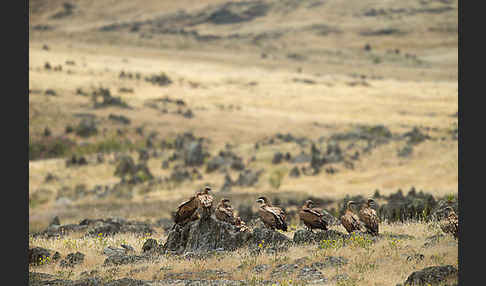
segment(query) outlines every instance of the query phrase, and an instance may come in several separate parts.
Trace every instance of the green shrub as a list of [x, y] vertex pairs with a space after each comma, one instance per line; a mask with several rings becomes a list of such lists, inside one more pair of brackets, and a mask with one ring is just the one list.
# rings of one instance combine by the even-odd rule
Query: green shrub
[[68, 155], [72, 149], [76, 146], [76, 143], [65, 137], [61, 136], [55, 137], [50, 136], [48, 137], [41, 137], [37, 139], [29, 138], [29, 160], [45, 159], [58, 157], [62, 157]]

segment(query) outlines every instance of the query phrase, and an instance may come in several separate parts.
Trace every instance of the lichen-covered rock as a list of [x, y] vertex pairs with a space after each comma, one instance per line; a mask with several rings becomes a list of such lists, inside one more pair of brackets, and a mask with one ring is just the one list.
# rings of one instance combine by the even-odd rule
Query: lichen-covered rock
[[294, 243], [299, 244], [318, 243], [323, 240], [335, 240], [343, 238], [348, 238], [346, 237], [350, 236], [344, 233], [333, 230], [321, 231], [312, 232], [308, 230], [304, 230], [300, 229], [302, 230], [297, 230], [294, 234], [293, 241]]
[[412, 272], [404, 283], [404, 285], [410, 286], [429, 285], [438, 285], [439, 283], [450, 282], [457, 282], [458, 270], [454, 266], [450, 265], [443, 266], [434, 266], [428, 267], [418, 271]]
[[167, 239], [162, 248], [162, 253], [172, 253], [181, 254], [189, 252], [204, 252], [213, 251], [218, 249], [227, 250], [234, 250], [246, 244], [252, 235], [251, 232], [241, 232], [233, 225], [217, 220], [212, 217], [207, 218], [209, 219], [199, 220], [187, 224], [183, 227], [177, 227], [169, 232]]
[[77, 253], [71, 253], [67, 255], [65, 259], [60, 262], [60, 266], [63, 267], [73, 267], [84, 262], [84, 258], [85, 256], [84, 254], [80, 252], [75, 252]]

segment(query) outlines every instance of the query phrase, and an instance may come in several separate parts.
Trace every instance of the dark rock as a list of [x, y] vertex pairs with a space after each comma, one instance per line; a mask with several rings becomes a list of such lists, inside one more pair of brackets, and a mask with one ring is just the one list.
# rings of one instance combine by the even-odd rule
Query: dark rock
[[80, 252], [75, 252], [77, 253], [71, 253], [67, 255], [65, 259], [60, 262], [60, 266], [63, 267], [73, 267], [84, 262], [84, 258], [85, 256], [84, 254]]
[[54, 253], [54, 251], [40, 247], [32, 247], [34, 248], [29, 248], [28, 255], [29, 259], [27, 263], [35, 265], [39, 265], [43, 262], [40, 261], [47, 259], [49, 257], [51, 257], [51, 253]]
[[404, 285], [408, 285], [412, 286], [417, 285], [438, 285], [445, 282], [453, 282], [453, 281], [457, 283], [458, 270], [454, 266], [450, 265], [443, 266], [434, 266], [428, 267], [418, 271], [412, 272], [404, 283]]
[[323, 231], [311, 232], [308, 230], [297, 230], [294, 234], [293, 238], [293, 242], [297, 244], [301, 244], [318, 243], [323, 240], [333, 240], [344, 239], [350, 236], [347, 235], [347, 234], [333, 230], [331, 229], [332, 230]]
[[336, 257], [334, 256], [327, 256], [322, 262], [320, 261], [312, 263], [311, 266], [312, 267], [319, 269], [321, 269], [331, 267], [341, 267], [347, 264], [348, 263], [348, 259], [341, 256]]
[[159, 252], [159, 247], [160, 249], [159, 243], [154, 239], [147, 239], [144, 243], [142, 247], [142, 252]]
[[98, 237], [100, 233], [104, 236], [115, 235], [113, 234], [122, 233], [147, 234], [152, 234], [155, 232], [149, 224], [143, 222], [131, 221], [126, 221], [122, 219], [112, 218], [103, 219], [92, 222], [88, 220], [84, 220], [79, 224], [85, 224], [92, 225], [88, 231], [87, 230], [86, 236], [91, 237]]
[[113, 254], [105, 259], [103, 266], [121, 265], [130, 264], [149, 261], [150, 257], [149, 256], [141, 255], [137, 255], [117, 254]]
[[115, 254], [122, 255], [126, 254], [126, 250], [123, 248], [118, 248], [110, 246], [107, 247], [103, 249], [103, 254], [108, 256], [117, 255]]
[[313, 283], [311, 284], [318, 283], [326, 283], [328, 279], [322, 274], [322, 272], [315, 268], [311, 266], [303, 266], [305, 267], [301, 268], [297, 276], [298, 279], [305, 281], [308, 283]]
[[290, 275], [296, 272], [299, 267], [297, 264], [278, 264], [275, 269], [273, 269], [270, 275], [273, 279], [279, 278]]
[[285, 235], [277, 231], [272, 230], [265, 227], [256, 227], [253, 231], [251, 240], [250, 241], [250, 246], [254, 247], [258, 247], [259, 244], [262, 243], [262, 248], [273, 247], [287, 247], [291, 245], [292, 241]]
[[167, 239], [162, 248], [164, 253], [174, 252], [180, 254], [190, 252], [202, 252], [213, 251], [218, 249], [229, 250], [234, 250], [246, 244], [252, 235], [250, 232], [239, 232], [235, 226], [222, 222], [211, 217], [207, 219], [194, 221], [187, 224], [183, 227], [177, 227], [169, 232]]
[[256, 265], [252, 270], [252, 272], [259, 274], [264, 272], [271, 268], [271, 266], [267, 264], [259, 264], [261, 265]]

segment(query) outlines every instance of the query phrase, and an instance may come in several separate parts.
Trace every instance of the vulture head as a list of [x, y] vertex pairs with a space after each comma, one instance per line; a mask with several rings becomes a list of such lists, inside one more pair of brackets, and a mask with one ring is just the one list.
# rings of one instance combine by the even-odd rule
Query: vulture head
[[305, 200], [304, 207], [311, 208], [313, 207], [314, 203], [312, 200], [307, 200], [306, 202]]
[[259, 197], [256, 201], [256, 202], [261, 204], [262, 205], [264, 204], [269, 205], [268, 199], [267, 198], [262, 196], [263, 197]]

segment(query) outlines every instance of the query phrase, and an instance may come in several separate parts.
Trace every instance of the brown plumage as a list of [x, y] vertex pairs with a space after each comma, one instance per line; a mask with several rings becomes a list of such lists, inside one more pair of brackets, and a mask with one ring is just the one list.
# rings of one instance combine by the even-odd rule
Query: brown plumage
[[366, 232], [372, 235], [377, 236], [379, 232], [379, 219], [377, 215], [375, 210], [371, 208], [371, 205], [375, 204], [374, 200], [370, 198], [364, 206], [359, 212], [359, 218], [364, 224], [365, 229], [366, 227]]
[[199, 203], [197, 197], [200, 193], [198, 192], [188, 200], [184, 202], [179, 205], [177, 210], [174, 215], [174, 222], [177, 224], [182, 226], [191, 221], [199, 219], [199, 215], [196, 211], [198, 207]]
[[287, 232], [287, 225], [285, 221], [286, 217], [285, 212], [280, 208], [272, 206], [269, 202], [267, 198], [263, 197], [259, 197], [256, 202], [260, 203], [259, 211], [259, 215], [266, 227], [273, 229], [271, 230], [279, 229]]
[[250, 231], [249, 230], [249, 229], [246, 225], [244, 221], [242, 221], [240, 217], [236, 217], [235, 220], [235, 225], [240, 232]]
[[364, 231], [362, 224], [361, 224], [357, 215], [352, 212], [351, 206], [356, 203], [353, 201], [348, 201], [346, 207], [345, 215], [341, 216], [341, 222], [344, 227], [348, 232], [348, 233], [352, 233], [354, 231]]
[[197, 196], [198, 202], [198, 206], [201, 211], [201, 218], [203, 219], [207, 218], [211, 215], [212, 211], [213, 198], [209, 193], [210, 190], [211, 192], [211, 188], [208, 186], [206, 186], [203, 191], [198, 194]]
[[448, 207], [445, 209], [449, 211], [449, 212], [448, 216], [440, 222], [440, 226], [443, 232], [451, 234], [456, 238], [458, 238], [458, 217], [453, 208], [452, 207]]
[[228, 199], [222, 199], [216, 208], [215, 213], [215, 215], [217, 219], [231, 224], [235, 224], [235, 218], [233, 210]]
[[327, 226], [327, 222], [323, 219], [323, 215], [321, 210], [317, 208], [313, 208], [313, 203], [311, 200], [307, 200], [299, 212], [299, 215], [300, 219], [311, 232], [312, 232], [313, 229], [317, 229], [328, 230]]

